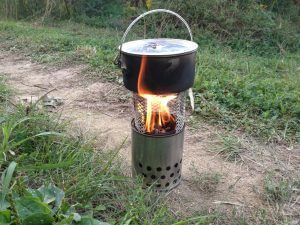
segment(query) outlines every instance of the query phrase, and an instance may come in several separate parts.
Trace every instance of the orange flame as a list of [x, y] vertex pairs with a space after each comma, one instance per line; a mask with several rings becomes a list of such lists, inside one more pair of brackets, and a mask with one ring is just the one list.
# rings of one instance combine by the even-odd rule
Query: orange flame
[[160, 129], [165, 126], [169, 123], [175, 123], [175, 121], [174, 116], [172, 116], [169, 109], [168, 104], [169, 101], [176, 98], [176, 95], [156, 95], [146, 88], [144, 84], [144, 77], [146, 70], [147, 62], [147, 58], [146, 56], [142, 56], [141, 64], [138, 79], [138, 95], [139, 95], [146, 99], [147, 103], [145, 128], [146, 132], [152, 132], [156, 129]]

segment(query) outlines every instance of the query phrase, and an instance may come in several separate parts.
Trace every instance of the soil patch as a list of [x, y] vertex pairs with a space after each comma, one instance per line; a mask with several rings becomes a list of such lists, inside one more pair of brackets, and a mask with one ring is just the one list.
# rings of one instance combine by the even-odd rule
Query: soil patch
[[[236, 147], [239, 152], [239, 158], [235, 161], [228, 161], [219, 153], [224, 145], [222, 138], [225, 132], [218, 128], [202, 122], [196, 126], [186, 126], [185, 145], [183, 161], [183, 181], [181, 185], [170, 193], [168, 198], [171, 203], [172, 209], [175, 214], [192, 215], [197, 212], [204, 211], [212, 211], [217, 209], [230, 210], [234, 207], [241, 211], [251, 212], [262, 207], [274, 213], [273, 208], [262, 198], [263, 184], [266, 174], [270, 171], [278, 171], [284, 174], [294, 175], [299, 177], [300, 161], [299, 145], [291, 146], [266, 145], [259, 143], [254, 140], [239, 133], [231, 134], [239, 143]], [[49, 98], [59, 99], [63, 104], [57, 107], [53, 107], [54, 111], [61, 112], [63, 118], [72, 121], [70, 132], [75, 134], [80, 133], [95, 137], [99, 148], [108, 149], [117, 149], [126, 138], [126, 141], [119, 154], [124, 160], [127, 173], [129, 174], [131, 161], [130, 144], [130, 122], [132, 115], [131, 93], [121, 85], [102, 81], [93, 81], [82, 78], [82, 71], [86, 69], [84, 65], [62, 68], [55, 68], [34, 63], [27, 59], [7, 52], [0, 52], [0, 71], [8, 77], [8, 81], [15, 91], [15, 97], [17, 101], [27, 102], [38, 98], [48, 91], [53, 90], [48, 94]], [[294, 213], [299, 211], [299, 196], [296, 201], [286, 205], [284, 209], [284, 214], [291, 214], [295, 222], [299, 222], [299, 217]]]

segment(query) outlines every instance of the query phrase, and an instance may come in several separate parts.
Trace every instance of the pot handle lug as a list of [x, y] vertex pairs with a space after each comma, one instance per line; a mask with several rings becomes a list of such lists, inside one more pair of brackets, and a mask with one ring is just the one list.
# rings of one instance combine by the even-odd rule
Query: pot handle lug
[[128, 34], [132, 27], [142, 18], [150, 14], [159, 13], [163, 12], [164, 13], [168, 13], [173, 15], [180, 19], [186, 27], [188, 31], [190, 36], [190, 40], [193, 41], [193, 37], [192, 32], [188, 24], [185, 19], [178, 14], [170, 10], [164, 9], [153, 9], [155, 10], [148, 11], [144, 13], [139, 16], [134, 20], [131, 23], [127, 28], [123, 35], [122, 40], [121, 38], [121, 43], [119, 47], [119, 53], [116, 57], [114, 61], [114, 64], [119, 66], [119, 68], [121, 64], [120, 59], [120, 57], [122, 49], [122, 46], [125, 41]]

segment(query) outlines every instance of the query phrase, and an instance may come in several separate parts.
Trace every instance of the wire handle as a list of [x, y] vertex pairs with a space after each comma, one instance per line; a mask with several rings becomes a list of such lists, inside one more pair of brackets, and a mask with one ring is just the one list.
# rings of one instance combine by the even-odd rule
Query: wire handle
[[131, 29], [139, 20], [147, 15], [155, 13], [159, 13], [162, 12], [171, 14], [175, 16], [181, 20], [183, 22], [187, 29], [189, 33], [191, 41], [193, 41], [193, 36], [190, 28], [188, 24], [185, 19], [178, 14], [170, 10], [164, 9], [153, 9], [155, 10], [148, 11], [144, 13], [139, 16], [134, 20], [131, 23], [127, 28], [123, 35], [122, 39], [121, 40], [120, 49], [119, 53], [115, 59], [114, 61], [115, 65], [119, 65], [120, 67], [120, 57], [122, 49], [122, 46], [125, 41], [128, 34]]

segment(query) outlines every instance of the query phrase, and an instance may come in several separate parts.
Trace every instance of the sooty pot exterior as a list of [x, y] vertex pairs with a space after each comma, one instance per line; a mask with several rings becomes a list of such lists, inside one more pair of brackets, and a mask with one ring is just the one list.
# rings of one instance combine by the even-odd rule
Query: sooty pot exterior
[[[187, 54], [171, 56], [146, 56], [132, 55], [124, 53], [121, 53], [121, 66], [123, 75], [123, 79], [125, 87], [130, 90], [134, 92], [138, 92], [138, 82], [139, 76], [142, 76], [142, 82], [145, 88], [153, 94], [163, 94], [178, 93], [186, 90], [193, 86], [195, 73], [195, 62], [196, 52], [192, 52]], [[141, 69], [143, 63], [145, 68]]]

